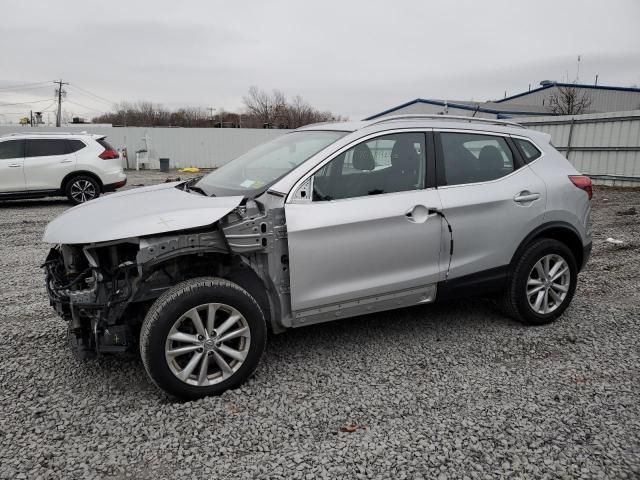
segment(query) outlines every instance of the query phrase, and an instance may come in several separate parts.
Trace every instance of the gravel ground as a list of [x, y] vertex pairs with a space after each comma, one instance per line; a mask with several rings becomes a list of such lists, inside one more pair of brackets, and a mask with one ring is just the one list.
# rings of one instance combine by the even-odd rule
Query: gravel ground
[[[182, 478], [451, 478], [640, 478], [640, 383], [638, 318], [640, 313], [640, 215], [616, 215], [633, 205], [640, 211], [640, 191], [598, 188], [594, 202], [594, 246], [592, 259], [581, 276], [574, 303], [556, 324], [537, 328], [526, 328], [501, 316], [489, 301], [477, 300], [419, 307], [304, 328], [273, 337], [255, 377], [244, 386], [219, 397], [184, 403], [169, 402], [148, 380], [138, 357], [116, 357], [78, 363], [65, 346], [65, 325], [49, 307], [39, 266], [48, 248], [39, 241], [46, 223], [69, 206], [60, 200], [17, 201], [0, 204], [0, 272], [3, 287], [0, 293], [0, 383], [0, 479], [80, 478], [137, 479]], [[130, 185], [163, 181], [166, 175], [145, 173], [130, 176]], [[623, 240], [622, 246], [605, 242], [607, 236]]]

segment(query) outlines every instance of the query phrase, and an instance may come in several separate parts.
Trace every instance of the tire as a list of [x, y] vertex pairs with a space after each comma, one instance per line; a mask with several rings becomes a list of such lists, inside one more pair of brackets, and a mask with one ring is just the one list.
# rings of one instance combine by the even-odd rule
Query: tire
[[[212, 395], [218, 395], [243, 383], [254, 373], [265, 350], [267, 328], [263, 312], [253, 297], [238, 285], [220, 278], [195, 278], [181, 283], [168, 290], [155, 301], [145, 317], [140, 334], [140, 354], [147, 373], [156, 385], [171, 396], [189, 400]], [[239, 332], [244, 333], [227, 341], [223, 338]], [[198, 329], [196, 323], [198, 317], [204, 330]]]
[[[515, 263], [509, 277], [502, 301], [503, 308], [508, 315], [524, 324], [535, 325], [543, 325], [554, 321], [564, 312], [571, 302], [575, 292], [577, 280], [577, 268], [575, 258], [571, 251], [565, 244], [553, 239], [542, 238], [531, 243]], [[548, 269], [552, 276], [544, 274], [545, 269], [544, 265], [545, 259], [549, 259]], [[552, 283], [548, 280], [564, 271], [566, 265], [567, 271]], [[560, 265], [554, 273], [553, 269], [556, 265]]]
[[77, 175], [68, 180], [65, 186], [65, 193], [68, 199], [75, 205], [81, 204], [99, 197], [101, 192], [100, 185], [93, 177], [86, 175]]

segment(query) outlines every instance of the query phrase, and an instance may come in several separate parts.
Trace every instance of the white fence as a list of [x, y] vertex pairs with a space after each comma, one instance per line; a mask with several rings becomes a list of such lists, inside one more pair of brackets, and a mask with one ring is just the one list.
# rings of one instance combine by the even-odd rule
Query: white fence
[[206, 128], [154, 128], [132, 127], [94, 127], [88, 125], [70, 127], [66, 126], [58, 129], [49, 127], [30, 128], [26, 127], [0, 127], [0, 135], [19, 132], [31, 132], [64, 131], [82, 131], [106, 135], [109, 143], [115, 148], [127, 147], [130, 168], [135, 168], [136, 150], [149, 149], [150, 168], [158, 168], [158, 158], [170, 158], [171, 168], [191, 166], [206, 168], [218, 167], [244, 153], [253, 147], [277, 137], [289, 131], [273, 129], [228, 129]]
[[640, 110], [624, 112], [615, 112], [569, 116], [535, 117], [513, 119], [529, 128], [549, 133], [556, 148], [563, 153], [578, 170], [591, 177], [596, 184], [615, 186], [633, 186], [640, 187]]
[[[596, 184], [620, 186], [640, 186], [640, 110], [625, 112], [616, 112], [570, 116], [524, 117], [515, 120], [527, 127], [549, 133], [556, 148], [565, 154], [578, 170], [592, 177]], [[84, 125], [76, 127], [48, 128], [0, 127], [0, 135], [23, 131], [72, 131], [85, 130], [90, 133], [104, 134], [115, 148], [126, 147], [129, 155], [129, 166], [135, 167], [135, 152], [144, 148], [149, 148], [150, 168], [158, 168], [157, 158], [170, 158], [171, 167], [195, 166], [205, 168], [219, 167], [257, 145], [282, 135], [290, 130], [248, 129], [183, 128], [153, 128], [131, 127], [118, 128]]]

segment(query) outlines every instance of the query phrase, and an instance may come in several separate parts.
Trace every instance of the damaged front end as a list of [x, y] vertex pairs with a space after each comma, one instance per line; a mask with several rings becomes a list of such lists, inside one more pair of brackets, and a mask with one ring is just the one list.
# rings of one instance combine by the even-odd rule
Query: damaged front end
[[279, 331], [290, 325], [277, 323], [284, 317], [289, 318], [290, 312], [287, 243], [283, 208], [267, 209], [255, 202], [238, 207], [212, 225], [180, 231], [99, 243], [57, 245], [51, 249], [43, 266], [46, 273], [46, 287], [52, 304], [59, 316], [68, 322], [69, 344], [77, 357], [83, 359], [106, 353], [119, 353], [136, 350], [141, 326], [151, 305], [160, 295], [180, 282], [195, 277], [218, 277], [233, 281], [251, 293], [272, 323], [273, 331]]
[[51, 249], [43, 266], [46, 273], [46, 286], [51, 304], [55, 309], [59, 316], [68, 321], [68, 339], [71, 347], [79, 358], [87, 358], [99, 353], [113, 353], [126, 351], [136, 343], [132, 329], [129, 324], [118, 324], [136, 289], [137, 271], [135, 256], [137, 244], [121, 244], [116, 246], [104, 247], [98, 252], [85, 246], [69, 245], [60, 245]]

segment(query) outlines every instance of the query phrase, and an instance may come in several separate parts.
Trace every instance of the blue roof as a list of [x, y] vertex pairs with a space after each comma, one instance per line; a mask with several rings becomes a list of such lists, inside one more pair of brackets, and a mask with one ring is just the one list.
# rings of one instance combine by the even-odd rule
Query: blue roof
[[433, 105], [446, 106], [453, 108], [471, 111], [476, 111], [498, 115], [500, 119], [503, 118], [514, 115], [524, 115], [528, 116], [537, 115], [550, 115], [550, 112], [521, 112], [510, 110], [500, 110], [479, 106], [473, 106], [452, 102], [447, 102], [439, 100], [431, 100], [418, 98], [373, 115], [364, 119], [365, 120], [371, 120], [388, 114], [413, 104], [421, 103]]
[[573, 87], [590, 89], [607, 90], [618, 91], [635, 92], [640, 93], [640, 88], [628, 87], [622, 87], [599, 85], [579, 84], [569, 83], [551, 82], [542, 86], [532, 90], [507, 97], [499, 100], [495, 100], [495, 103], [498, 103], [524, 96], [556, 86], [565, 87]]

